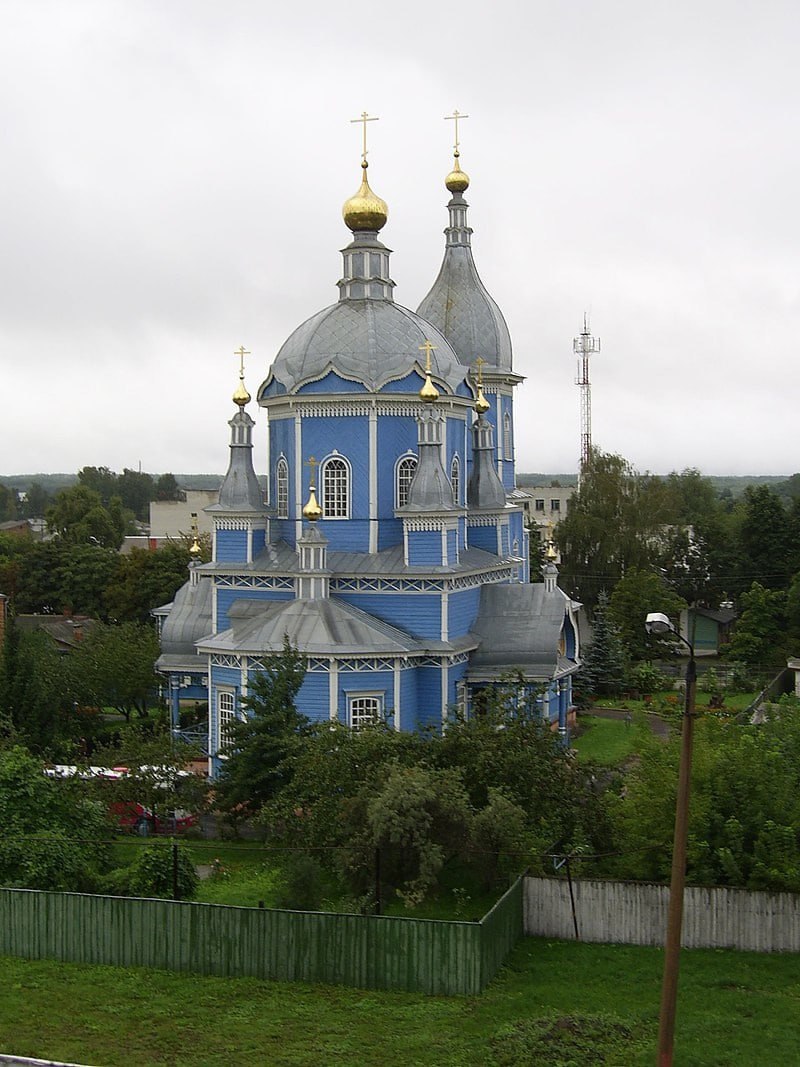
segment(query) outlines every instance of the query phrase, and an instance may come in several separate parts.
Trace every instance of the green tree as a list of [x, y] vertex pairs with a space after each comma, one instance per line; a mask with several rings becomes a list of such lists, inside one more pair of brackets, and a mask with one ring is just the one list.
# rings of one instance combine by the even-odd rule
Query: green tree
[[27, 518], [43, 518], [50, 503], [51, 499], [50, 495], [39, 482], [33, 481], [28, 487], [21, 509], [23, 515]]
[[8, 623], [0, 668], [0, 712], [10, 731], [35, 753], [53, 753], [62, 741], [70, 737], [74, 713], [75, 690], [70, 658], [58, 652], [50, 638], [43, 632], [21, 632], [12, 617]]
[[160, 651], [157, 636], [153, 627], [142, 623], [130, 622], [116, 625], [96, 624], [73, 655], [73, 661], [81, 692], [81, 703], [113, 707], [129, 720], [134, 711], [140, 717], [146, 717], [158, 685], [154, 665]]
[[59, 613], [63, 611], [99, 618], [105, 617], [105, 590], [116, 570], [118, 557], [115, 551], [90, 544], [75, 544], [56, 539], [49, 541], [34, 543], [24, 555], [24, 562], [17, 569], [13, 599], [15, 612], [20, 613]]
[[155, 486], [152, 476], [146, 473], [125, 468], [117, 481], [116, 491], [120, 498], [124, 507], [128, 509], [141, 521], [149, 521], [149, 503], [155, 496]]
[[147, 622], [153, 608], [171, 602], [177, 591], [187, 580], [190, 557], [189, 547], [181, 543], [171, 543], [153, 552], [135, 548], [128, 554], [118, 556], [115, 573], [106, 586], [104, 597], [108, 615], [119, 622], [128, 621]]
[[668, 492], [660, 479], [639, 473], [622, 457], [593, 450], [582, 477], [579, 491], [572, 500], [568, 513], [556, 529], [555, 536], [562, 555], [562, 580], [586, 603], [594, 604], [601, 589], [609, 588], [632, 567], [646, 568], [659, 558], [664, 527], [677, 521], [675, 495]]
[[616, 626], [630, 662], [638, 662], [668, 653], [673, 644], [646, 633], [645, 620], [648, 613], [661, 612], [667, 615], [675, 622], [686, 605], [685, 601], [669, 588], [660, 575], [651, 570], [632, 567], [618, 583], [610, 597], [608, 613], [610, 621]]
[[616, 695], [622, 692], [625, 684], [626, 668], [625, 648], [616, 626], [609, 616], [609, 599], [604, 590], [600, 592], [594, 614], [592, 636], [592, 641], [582, 653], [582, 663], [577, 683], [584, 694], [597, 696]]
[[[800, 824], [800, 719], [786, 708], [758, 727], [723, 723], [710, 716], [697, 722], [692, 775], [687, 876], [691, 882], [797, 892], [800, 888], [800, 840], [796, 829]], [[647, 734], [642, 737], [639, 760], [626, 777], [625, 797], [609, 794], [608, 805], [618, 835], [616, 849], [622, 855], [612, 863], [613, 873], [625, 877], [664, 880], [668, 879], [681, 739], [676, 731], [667, 742]]]
[[107, 507], [112, 497], [118, 495], [118, 476], [106, 466], [97, 467], [85, 466], [78, 473], [78, 484], [95, 493], [99, 496], [102, 504]]
[[743, 663], [755, 671], [766, 671], [784, 666], [787, 652], [786, 643], [786, 617], [787, 595], [783, 590], [770, 590], [758, 582], [753, 582], [749, 590], [741, 595], [742, 611], [725, 652], [726, 659]]
[[0, 752], [0, 826], [4, 827], [0, 841], [0, 884], [27, 888], [72, 891], [92, 891], [96, 886], [99, 875], [108, 860], [107, 846], [108, 824], [103, 808], [83, 795], [79, 782], [56, 782], [43, 774], [42, 764], [23, 748], [18, 746]]
[[155, 499], [159, 501], [173, 501], [182, 499], [182, 493], [179, 485], [174, 475], [170, 473], [166, 473], [159, 476], [155, 484]]
[[0, 522], [4, 522], [13, 520], [17, 518], [19, 513], [19, 502], [16, 491], [0, 483]]
[[747, 486], [744, 496], [740, 538], [743, 574], [748, 577], [755, 577], [764, 587], [772, 589], [785, 588], [788, 584], [792, 571], [792, 548], [788, 515], [781, 499], [768, 485]]
[[291, 778], [293, 761], [309, 728], [309, 720], [296, 709], [294, 701], [305, 676], [306, 658], [290, 645], [287, 637], [282, 653], [266, 659], [263, 671], [251, 678], [248, 696], [241, 701], [245, 716], [231, 722], [224, 751], [226, 757], [218, 780], [217, 795], [220, 806], [225, 810], [256, 814]]
[[[465, 850], [468, 841], [471, 819], [469, 800], [460, 775], [456, 771], [434, 769], [421, 765], [410, 767], [395, 765], [389, 769], [386, 779], [366, 804], [365, 825], [362, 832], [354, 834], [354, 846], [367, 845], [380, 852], [381, 877], [410, 907], [419, 904], [437, 884], [439, 874], [447, 861]], [[358, 872], [365, 870], [360, 862]]]
[[92, 544], [114, 549], [119, 548], [129, 527], [129, 523], [118, 498], [112, 498], [108, 508], [104, 507], [100, 496], [97, 492], [81, 484], [59, 491], [45, 516], [49, 529], [63, 540], [73, 544]]

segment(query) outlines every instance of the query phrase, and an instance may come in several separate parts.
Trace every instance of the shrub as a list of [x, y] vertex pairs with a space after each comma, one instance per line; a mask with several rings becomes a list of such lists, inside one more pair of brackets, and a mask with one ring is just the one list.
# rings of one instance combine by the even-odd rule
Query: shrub
[[169, 847], [165, 844], [154, 844], [142, 849], [130, 870], [130, 890], [132, 894], [139, 896], [172, 898], [174, 889], [173, 850], [177, 846], [177, 890], [180, 899], [191, 899], [197, 891], [199, 880], [191, 855], [183, 845]]

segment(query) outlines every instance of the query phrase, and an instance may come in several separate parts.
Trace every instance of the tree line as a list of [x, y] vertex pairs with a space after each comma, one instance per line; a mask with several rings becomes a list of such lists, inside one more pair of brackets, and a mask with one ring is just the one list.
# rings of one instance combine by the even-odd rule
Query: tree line
[[[554, 532], [562, 557], [560, 584], [591, 611], [599, 607], [602, 637], [613, 657], [619, 652], [631, 665], [651, 659], [658, 648], [644, 635], [643, 620], [648, 611], [663, 611], [673, 618], [686, 606], [716, 609], [726, 602], [740, 614], [727, 652], [728, 658], [765, 671], [782, 666], [800, 643], [800, 475], [776, 486], [753, 485], [736, 500], [729, 492], [717, 493], [709, 479], [692, 469], [662, 477], [637, 472], [623, 457], [594, 450], [566, 516]], [[622, 643], [615, 652], [615, 634]]]

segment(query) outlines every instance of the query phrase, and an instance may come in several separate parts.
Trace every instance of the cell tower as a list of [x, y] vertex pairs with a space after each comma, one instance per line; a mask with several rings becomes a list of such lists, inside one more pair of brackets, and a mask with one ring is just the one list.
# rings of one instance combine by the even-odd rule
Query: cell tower
[[589, 356], [600, 351], [600, 339], [592, 336], [589, 329], [588, 315], [584, 312], [584, 327], [582, 332], [579, 336], [574, 338], [573, 345], [574, 352], [578, 357], [578, 375], [575, 380], [581, 391], [581, 432], [580, 472], [581, 476], [588, 465], [591, 449], [591, 387], [589, 373]]

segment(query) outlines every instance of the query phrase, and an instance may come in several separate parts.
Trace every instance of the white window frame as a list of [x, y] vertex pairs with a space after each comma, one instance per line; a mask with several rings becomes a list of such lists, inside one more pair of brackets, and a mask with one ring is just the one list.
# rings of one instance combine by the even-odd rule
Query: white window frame
[[[352, 475], [350, 463], [345, 457], [337, 453], [334, 453], [324, 459], [320, 465], [319, 485], [320, 499], [324, 519], [334, 520], [349, 519], [351, 510], [351, 491]], [[337, 479], [335, 484], [329, 484], [329, 475], [335, 470]]]
[[408, 502], [408, 492], [418, 464], [418, 456], [413, 453], [407, 453], [399, 457], [395, 465], [395, 504], [396, 508], [404, 507]]
[[512, 435], [511, 416], [507, 411], [503, 417], [503, 444], [504, 460], [511, 460], [513, 457], [512, 442]]
[[287, 460], [282, 456], [278, 460], [276, 466], [276, 512], [279, 519], [289, 519], [289, 470]]
[[372, 691], [366, 692], [355, 692], [348, 694], [347, 709], [348, 723], [352, 731], [357, 732], [372, 724], [382, 722], [384, 714], [384, 693]]
[[456, 452], [452, 457], [450, 469], [450, 478], [454, 503], [458, 506], [460, 503], [460, 490], [461, 486], [460, 471], [460, 459]]
[[219, 688], [217, 692], [217, 719], [218, 747], [222, 748], [230, 741], [229, 732], [230, 724], [237, 719], [236, 693], [234, 689], [225, 689]]

